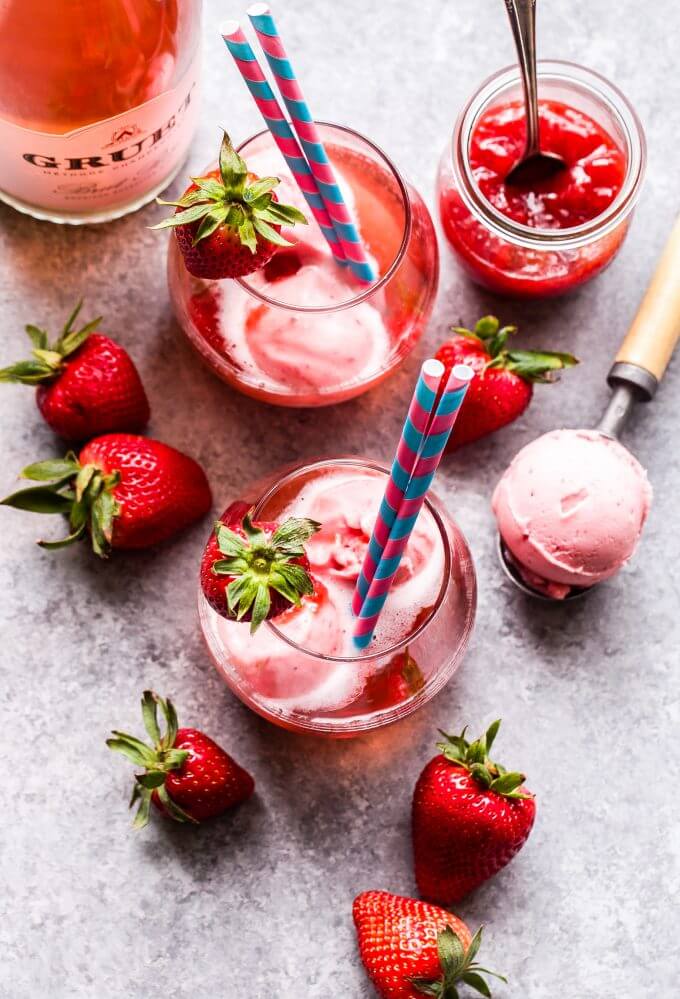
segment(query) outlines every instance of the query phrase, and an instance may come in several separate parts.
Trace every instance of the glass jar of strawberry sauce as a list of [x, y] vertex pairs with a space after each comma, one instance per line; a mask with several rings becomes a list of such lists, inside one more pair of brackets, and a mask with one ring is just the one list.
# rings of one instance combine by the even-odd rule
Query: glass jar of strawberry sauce
[[643, 129], [628, 100], [608, 81], [588, 69], [562, 61], [541, 61], [538, 67], [538, 81], [542, 147], [565, 157], [567, 170], [524, 192], [504, 184], [504, 177], [522, 152], [525, 133], [521, 84], [517, 66], [504, 69], [489, 78], [471, 98], [456, 121], [450, 146], [445, 150], [439, 169], [437, 193], [443, 229], [462, 267], [473, 279], [493, 292], [527, 298], [554, 296], [568, 292], [599, 274], [616, 255], [625, 237], [644, 176], [646, 153]]

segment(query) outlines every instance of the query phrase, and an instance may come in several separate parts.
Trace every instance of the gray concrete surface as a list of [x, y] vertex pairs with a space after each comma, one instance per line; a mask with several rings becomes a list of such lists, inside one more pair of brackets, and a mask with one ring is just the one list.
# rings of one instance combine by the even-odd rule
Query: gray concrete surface
[[[355, 402], [319, 413], [277, 411], [236, 396], [204, 369], [180, 336], [167, 301], [162, 237], [146, 229], [161, 213], [154, 207], [105, 227], [59, 228], [0, 209], [2, 361], [22, 356], [25, 321], [57, 325], [80, 294], [134, 354], [154, 406], [151, 433], [194, 454], [208, 469], [218, 506], [246, 480], [283, 461], [335, 449], [389, 458], [419, 361], [452, 324], [492, 310], [521, 325], [524, 343], [576, 350], [584, 364], [556, 388], [538, 389], [533, 408], [515, 426], [447, 461], [438, 483], [474, 547], [481, 597], [476, 632], [464, 666], [445, 691], [417, 716], [380, 734], [341, 744], [291, 736], [252, 715], [229, 694], [205, 657], [195, 615], [196, 570], [207, 522], [153, 553], [99, 563], [83, 549], [49, 555], [31, 544], [44, 523], [12, 511], [1, 512], [3, 830], [1, 837], [0, 995], [5, 999], [211, 998], [351, 999], [373, 995], [356, 955], [350, 912], [353, 895], [367, 887], [414, 893], [408, 826], [410, 791], [440, 726], [481, 728], [498, 715], [505, 719], [498, 746], [507, 764], [524, 768], [539, 799], [536, 831], [513, 864], [458, 908], [471, 924], [486, 923], [485, 959], [510, 977], [494, 994], [506, 999], [658, 999], [675, 994], [680, 953], [676, 931], [680, 846], [677, 829], [679, 588], [677, 404], [680, 368], [677, 358], [654, 404], [636, 414], [625, 441], [647, 467], [657, 495], [639, 554], [619, 578], [573, 608], [547, 609], [509, 589], [496, 566], [489, 498], [492, 486], [516, 449], [549, 427], [594, 424], [607, 396], [603, 379], [678, 208], [676, 137], [680, 132], [677, 68], [672, 39], [680, 27], [677, 5], [577, 1], [541, 5], [541, 52], [581, 62], [610, 77], [630, 96], [648, 129], [649, 176], [629, 240], [611, 269], [569, 300], [526, 306], [484, 295], [457, 273], [443, 244], [443, 274], [436, 312], [423, 347], [388, 384]], [[290, 2], [277, 8], [317, 115], [350, 123], [382, 144], [431, 200], [436, 162], [461, 101], [486, 74], [513, 59], [501, 1]], [[131, 833], [126, 805], [131, 773], [103, 745], [109, 727], [138, 731], [138, 695], [145, 685], [173, 695], [186, 722], [201, 724], [257, 776], [258, 797], [235, 815], [196, 830], [158, 821], [142, 834]], [[211, 158], [221, 122], [242, 139], [260, 122], [224, 51], [215, 23], [242, 10], [211, 0], [205, 5], [205, 112], [190, 162], [194, 171]], [[14, 470], [57, 447], [37, 415], [30, 390], [2, 387], [2, 491], [12, 489]]]

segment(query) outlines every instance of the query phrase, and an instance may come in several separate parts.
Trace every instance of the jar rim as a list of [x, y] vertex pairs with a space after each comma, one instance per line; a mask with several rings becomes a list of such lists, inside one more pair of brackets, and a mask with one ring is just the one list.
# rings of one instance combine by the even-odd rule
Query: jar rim
[[[327, 121], [316, 121], [317, 125], [359, 140], [375, 153], [393, 176], [400, 194], [404, 212], [404, 229], [401, 242], [394, 259], [383, 276], [364, 288], [360, 293], [345, 301], [330, 305], [314, 306], [304, 306], [282, 301], [272, 296], [267, 295], [250, 285], [245, 277], [235, 278], [236, 282], [251, 296], [269, 306], [299, 314], [331, 314], [351, 308], [369, 300], [389, 282], [400, 265], [407, 251], [412, 232], [413, 222], [411, 200], [407, 185], [398, 169], [387, 154], [375, 143], [359, 132], [347, 126]], [[263, 137], [271, 137], [269, 129], [262, 129], [238, 145], [237, 152], [242, 153], [248, 145]]]
[[[362, 664], [390, 656], [403, 650], [423, 633], [440, 609], [446, 596], [453, 566], [452, 546], [441, 511], [440, 500], [427, 496], [424, 503], [432, 517], [439, 532], [444, 552], [444, 565], [441, 585], [435, 601], [425, 619], [405, 637], [398, 642], [373, 652], [366, 652], [351, 656], [335, 656], [322, 653], [298, 644], [287, 636], [269, 619], [264, 624], [281, 640], [296, 651], [324, 662]], [[377, 462], [360, 457], [341, 456], [304, 461], [290, 467], [268, 487], [255, 503], [252, 516], [256, 520], [266, 504], [276, 492], [297, 476], [309, 470], [326, 467], [334, 469], [340, 466], [368, 469], [389, 475], [389, 469]]]
[[538, 60], [538, 85], [546, 81], [574, 85], [587, 92], [614, 117], [624, 137], [627, 158], [625, 178], [620, 191], [607, 208], [592, 219], [577, 226], [560, 229], [538, 229], [515, 221], [497, 210], [481, 192], [472, 174], [468, 154], [471, 137], [482, 114], [502, 92], [522, 83], [518, 65], [505, 67], [485, 79], [463, 108], [455, 123], [451, 144], [451, 164], [459, 194], [470, 212], [496, 235], [509, 242], [527, 249], [549, 249], [559, 250], [576, 249], [611, 232], [630, 214], [638, 199], [646, 165], [646, 142], [643, 127], [632, 105], [621, 91], [602, 75], [588, 68], [564, 60]]

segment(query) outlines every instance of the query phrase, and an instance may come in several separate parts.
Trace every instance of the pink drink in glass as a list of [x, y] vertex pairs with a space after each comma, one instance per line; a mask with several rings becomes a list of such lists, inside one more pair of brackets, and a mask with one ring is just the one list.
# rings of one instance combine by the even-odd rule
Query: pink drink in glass
[[390, 723], [413, 712], [444, 686], [462, 659], [473, 624], [476, 601], [475, 575], [470, 552], [460, 531], [436, 499], [428, 500], [417, 522], [370, 646], [361, 652], [354, 647], [351, 598], [386, 483], [386, 470], [355, 457], [319, 461], [285, 472], [261, 489], [250, 490], [239, 504], [245, 512], [252, 504], [254, 521], [281, 522], [291, 516], [313, 518], [323, 526], [305, 546], [316, 588], [313, 596], [261, 626], [254, 636], [247, 625], [220, 617], [199, 594], [201, 624], [212, 659], [233, 692], [259, 714], [288, 729], [345, 737]]
[[291, 406], [319, 406], [349, 399], [383, 380], [414, 347], [429, 319], [438, 282], [438, 258], [435, 234], [429, 214], [418, 193], [404, 182], [389, 160], [367, 140], [348, 129], [328, 125], [320, 126], [326, 147], [376, 273], [376, 280], [370, 285], [360, 283], [347, 266], [338, 266], [300, 191], [268, 132], [263, 132], [244, 143], [239, 150], [250, 170], [261, 176], [273, 175], [282, 178], [275, 192], [282, 202], [298, 206], [310, 221], [283, 233], [295, 245], [279, 250], [262, 270], [237, 281], [205, 281], [190, 276], [172, 238], [168, 263], [170, 291], [177, 317], [191, 342], [211, 368], [228, 383], [260, 400]]

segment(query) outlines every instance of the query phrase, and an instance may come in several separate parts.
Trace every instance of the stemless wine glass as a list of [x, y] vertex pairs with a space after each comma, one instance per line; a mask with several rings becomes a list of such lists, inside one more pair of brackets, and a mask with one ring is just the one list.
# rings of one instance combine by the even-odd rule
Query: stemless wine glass
[[481, 118], [488, 110], [521, 101], [521, 81], [517, 66], [505, 68], [487, 79], [464, 107], [454, 127], [452, 139], [441, 160], [438, 179], [438, 201], [444, 232], [464, 270], [476, 281], [494, 292], [521, 297], [547, 297], [567, 292], [598, 275], [613, 259], [626, 236], [645, 172], [645, 139], [640, 121], [624, 95], [607, 80], [589, 69], [562, 61], [541, 61], [538, 65], [539, 99], [555, 100], [586, 114], [606, 130], [625, 155], [626, 172], [621, 190], [605, 210], [590, 221], [570, 228], [540, 229], [526, 226], [502, 214], [484, 197], [475, 181], [469, 159], [470, 141]]
[[[226, 382], [252, 397], [278, 405], [311, 407], [335, 403], [354, 397], [382, 381], [400, 364], [417, 343], [430, 317], [438, 284], [438, 249], [430, 215], [419, 193], [405, 181], [387, 156], [365, 137], [343, 126], [319, 123], [319, 131], [378, 276], [368, 287], [357, 282], [348, 268], [337, 265], [314, 221], [285, 232], [296, 245], [278, 251], [266, 267], [239, 280], [208, 281], [192, 277], [185, 267], [174, 238], [169, 239], [168, 280], [175, 313], [188, 338], [210, 368]], [[309, 210], [269, 132], [264, 130], [243, 143], [238, 150], [254, 173], [282, 178], [276, 193], [282, 202], [295, 203], [310, 217]]]
[[[476, 578], [470, 551], [461, 531], [436, 497], [429, 497], [418, 521], [432, 545], [417, 569], [418, 557], [408, 549], [404, 561], [413, 560], [404, 626], [399, 626], [401, 606], [394, 587], [382, 614], [391, 613], [398, 626], [378, 634], [367, 650], [352, 652], [350, 604], [356, 573], [344, 574], [348, 550], [360, 563], [389, 472], [367, 459], [342, 457], [319, 460], [287, 469], [250, 488], [227, 510], [241, 513], [251, 507], [255, 522], [278, 522], [284, 510], [297, 514], [296, 504], [312, 495], [322, 497], [314, 511], [325, 508], [335, 531], [335, 515], [325, 504], [342, 504], [341, 495], [371, 495], [360, 530], [347, 512], [351, 547], [344, 547], [337, 568], [317, 577], [318, 590], [307, 607], [265, 622], [253, 637], [246, 623], [227, 620], [214, 612], [199, 589], [200, 623], [212, 660], [230, 688], [248, 706], [271, 722], [291, 730], [344, 738], [389, 724], [414, 712], [439, 692], [460, 664], [470, 638], [476, 607]], [[326, 597], [334, 571], [341, 577], [340, 596]], [[427, 587], [427, 598], [414, 614], [413, 594]], [[339, 644], [335, 633], [345, 627]], [[310, 555], [312, 575], [315, 571], [314, 555]]]

